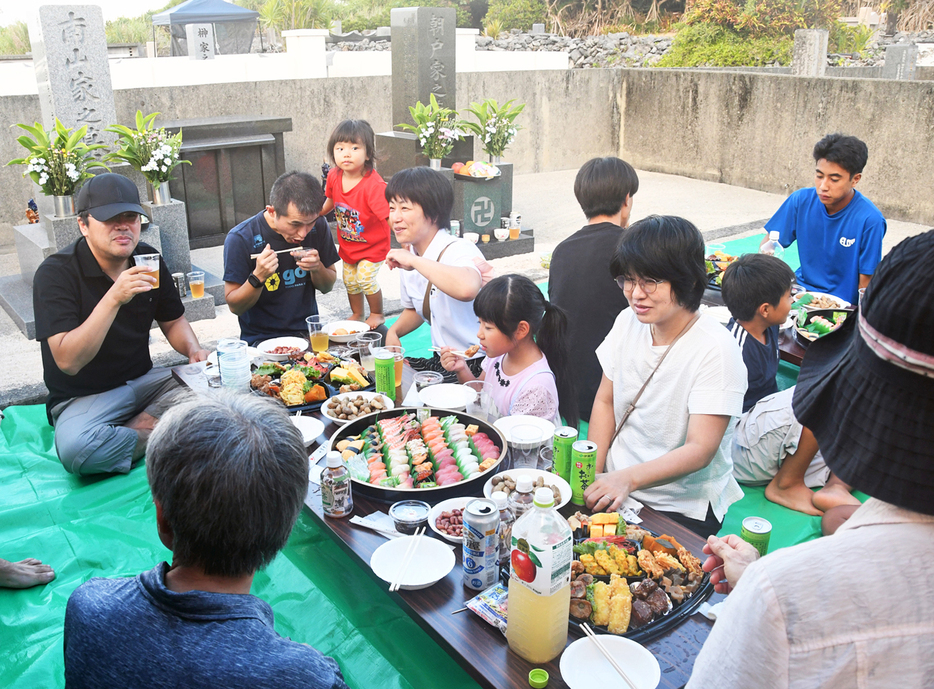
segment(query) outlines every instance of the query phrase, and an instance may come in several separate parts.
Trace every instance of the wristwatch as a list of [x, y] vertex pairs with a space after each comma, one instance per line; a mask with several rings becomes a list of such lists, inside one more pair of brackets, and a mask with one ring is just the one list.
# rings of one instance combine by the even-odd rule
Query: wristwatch
[[257, 277], [251, 273], [248, 277], [249, 284], [258, 289], [262, 288], [264, 283]]

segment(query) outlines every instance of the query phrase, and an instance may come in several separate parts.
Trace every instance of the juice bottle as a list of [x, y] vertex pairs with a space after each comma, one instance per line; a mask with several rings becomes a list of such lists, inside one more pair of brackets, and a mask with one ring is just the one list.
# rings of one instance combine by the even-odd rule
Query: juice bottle
[[332, 450], [327, 456], [327, 466], [322, 473], [320, 482], [322, 499], [322, 510], [325, 516], [339, 518], [349, 516], [353, 509], [353, 503], [351, 487], [350, 472], [344, 465], [340, 453]]
[[533, 508], [516, 521], [513, 527], [510, 578], [508, 586], [508, 613], [506, 637], [510, 648], [520, 656], [532, 663], [549, 662], [560, 654], [567, 642], [570, 595], [570, 572], [572, 557], [572, 533], [567, 521], [554, 508], [554, 497], [550, 488], [539, 488], [535, 494]]

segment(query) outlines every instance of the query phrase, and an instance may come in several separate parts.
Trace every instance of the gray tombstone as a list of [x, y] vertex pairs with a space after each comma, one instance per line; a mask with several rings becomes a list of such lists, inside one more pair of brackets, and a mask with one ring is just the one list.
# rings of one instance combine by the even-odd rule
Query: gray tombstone
[[215, 57], [215, 40], [213, 23], [199, 23], [197, 24], [188, 24], [185, 26], [189, 58], [195, 60], [213, 60]]
[[917, 61], [919, 54], [919, 48], [914, 44], [895, 44], [886, 46], [884, 63], [882, 69], [882, 78], [900, 80], [913, 80]]
[[37, 21], [30, 26], [30, 37], [43, 123], [47, 129], [52, 127], [56, 116], [67, 127], [88, 126], [86, 142], [112, 145], [116, 136], [103, 130], [117, 121], [107, 53], [107, 46], [101, 8], [96, 5], [46, 5], [39, 7]]
[[393, 126], [402, 123], [414, 124], [408, 109], [418, 101], [427, 104], [432, 93], [442, 107], [456, 108], [455, 98], [456, 92], [455, 58], [456, 12], [453, 8], [418, 7], [414, 8], [397, 8], [391, 10], [392, 50], [392, 108]]
[[827, 51], [829, 34], [827, 30], [819, 29], [800, 29], [795, 31], [791, 71], [792, 74], [797, 76], [820, 77], [825, 76], [827, 64]]
[[533, 23], [531, 33], [534, 34], [545, 34], [545, 25], [542, 23]]

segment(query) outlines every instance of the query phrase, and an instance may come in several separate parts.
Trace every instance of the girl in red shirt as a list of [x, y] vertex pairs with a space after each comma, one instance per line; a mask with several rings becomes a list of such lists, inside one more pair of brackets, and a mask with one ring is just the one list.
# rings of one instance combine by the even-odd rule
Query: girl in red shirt
[[338, 251], [343, 264], [343, 281], [348, 294], [353, 320], [364, 321], [364, 294], [371, 314], [365, 320], [372, 330], [384, 322], [382, 294], [376, 278], [390, 248], [389, 209], [385, 194], [386, 183], [374, 169], [375, 155], [375, 133], [366, 120], [344, 120], [333, 130], [328, 143], [328, 154], [335, 165], [328, 174], [325, 191], [327, 199], [320, 214], [325, 215], [334, 209], [338, 230]]

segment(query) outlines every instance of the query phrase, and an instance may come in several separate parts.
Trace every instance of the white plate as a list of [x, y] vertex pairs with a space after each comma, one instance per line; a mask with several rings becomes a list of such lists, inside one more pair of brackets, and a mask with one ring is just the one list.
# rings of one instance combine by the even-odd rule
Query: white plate
[[290, 416], [292, 422], [299, 430], [302, 434], [304, 443], [306, 446], [312, 443], [324, 430], [324, 424], [319, 420], [310, 416]]
[[[830, 294], [813, 291], [808, 291], [796, 294], [793, 303], [793, 309], [797, 301], [805, 294], [810, 294], [816, 297], [825, 297], [837, 303], [837, 305], [830, 308], [847, 308], [851, 306], [848, 302], [834, 295]], [[804, 305], [804, 309], [807, 311], [823, 309], [827, 307], [816, 307], [808, 305]]]
[[510, 445], [514, 445], [511, 435], [512, 429], [519, 425], [531, 425], [535, 426], [541, 430], [542, 436], [541, 442], [536, 444], [540, 446], [548, 444], [552, 441], [556, 430], [555, 425], [546, 419], [540, 417], [529, 415], [516, 415], [498, 418], [493, 423], [503, 434]]
[[468, 386], [448, 383], [442, 383], [424, 388], [418, 392], [419, 398], [426, 407], [459, 411], [465, 411], [468, 402], [475, 398], [476, 394], [474, 390]]
[[419, 539], [402, 580], [400, 588], [410, 590], [427, 588], [446, 576], [455, 567], [455, 556], [452, 549], [440, 541], [428, 536], [407, 536], [388, 541], [376, 549], [370, 559], [370, 566], [375, 574], [388, 583], [392, 583], [399, 571], [407, 549], [413, 538]]
[[493, 486], [492, 481], [495, 476], [507, 475], [515, 479], [521, 474], [528, 474], [532, 476], [533, 481], [540, 476], [544, 478], [546, 486], [555, 486], [559, 488], [562, 498], [561, 502], [554, 507], [560, 508], [567, 504], [571, 498], [571, 488], [567, 481], [553, 473], [542, 470], [527, 468], [509, 470], [496, 474], [488, 479], [484, 485], [483, 489], [483, 493], [486, 498], [490, 498]]
[[[593, 687], [610, 686], [617, 687], [623, 685], [623, 680], [589, 637], [585, 637], [574, 642], [565, 649], [560, 659], [559, 665], [562, 678], [571, 689], [589, 689]], [[651, 652], [639, 644], [624, 637], [602, 634], [598, 634], [600, 641], [609, 653], [624, 670], [637, 689], [656, 689], [660, 680], [660, 667], [658, 661]]]
[[[262, 362], [262, 360], [266, 358], [256, 347], [251, 347], [247, 346], [247, 355], [251, 362], [258, 364]], [[212, 351], [206, 360], [213, 366], [217, 366], [217, 351]]]
[[273, 354], [269, 352], [279, 346], [288, 347], [297, 347], [302, 352], [306, 352], [309, 346], [309, 341], [304, 338], [289, 336], [284, 337], [274, 338], [259, 343], [257, 347], [262, 357], [275, 361], [287, 361], [291, 355], [289, 354]]
[[732, 316], [729, 310], [726, 306], [713, 306], [705, 308], [704, 313], [708, 314], [711, 316], [724, 326], [727, 326]]
[[451, 511], [455, 509], [465, 509], [466, 505], [476, 498], [472, 497], [457, 497], [440, 502], [431, 509], [428, 515], [428, 523], [430, 528], [437, 534], [446, 540], [453, 543], [462, 543], [462, 537], [451, 536], [439, 530], [435, 525], [438, 518], [443, 511]]
[[[369, 401], [379, 394], [371, 391], [366, 392], [362, 391], [355, 392], [341, 393], [330, 398], [323, 403], [320, 410], [323, 415], [335, 423], [341, 425], [345, 424], [354, 419], [346, 420], [342, 420], [335, 417], [330, 414], [328, 408], [330, 401], [335, 399], [341, 401], [348, 398], [356, 398], [356, 396], [362, 396]], [[395, 408], [393, 400], [384, 395], [380, 395], [383, 399], [386, 410]]]
[[[345, 344], [350, 342], [356, 335], [370, 330], [369, 325], [361, 321], [334, 321], [326, 324], [325, 329], [331, 341]], [[347, 330], [349, 334], [343, 335], [332, 335], [333, 332], [341, 328]]]

